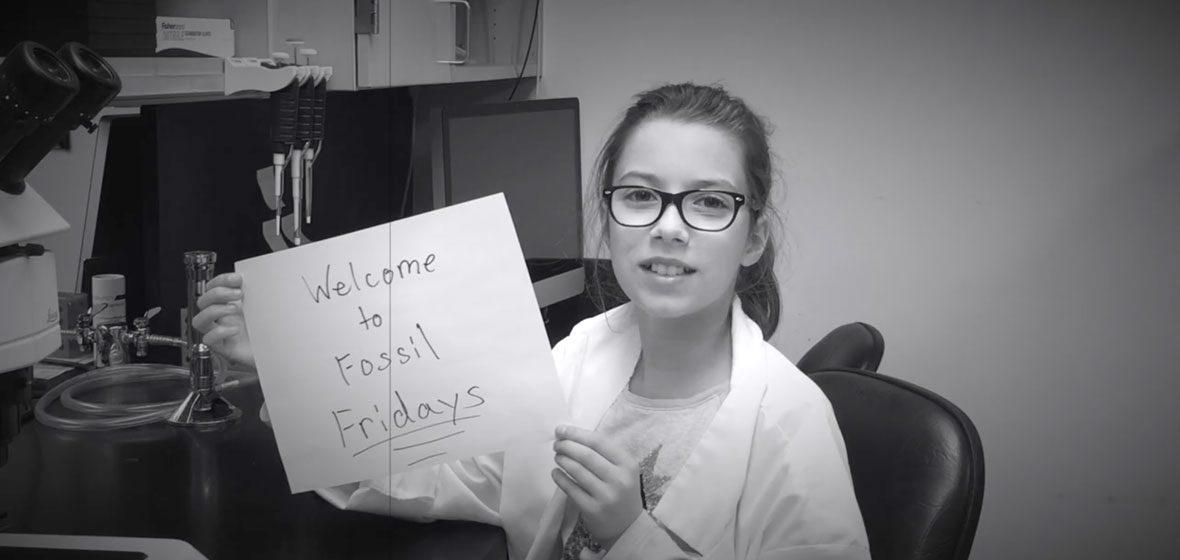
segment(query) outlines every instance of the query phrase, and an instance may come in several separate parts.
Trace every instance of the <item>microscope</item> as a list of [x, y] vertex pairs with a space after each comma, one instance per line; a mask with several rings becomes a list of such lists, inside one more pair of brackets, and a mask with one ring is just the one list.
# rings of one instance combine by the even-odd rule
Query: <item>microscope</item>
[[[118, 73], [99, 55], [81, 43], [68, 42], [55, 52], [35, 42], [27, 40], [15, 46], [0, 63], [0, 310], [0, 446], [0, 468], [8, 462], [8, 445], [20, 431], [22, 413], [31, 406], [33, 366], [60, 347], [62, 334], [57, 301], [57, 282], [54, 255], [34, 240], [69, 229], [69, 225], [24, 179], [69, 132], [82, 125], [92, 133], [98, 128], [92, 121], [116, 97], [122, 86]], [[213, 386], [213, 359], [208, 348], [193, 336], [183, 339], [153, 335], [147, 327], [151, 313], [135, 320], [132, 327], [93, 325], [93, 315], [83, 315], [72, 335], [95, 351], [96, 367], [110, 364], [111, 349], [132, 350], [144, 356], [148, 345], [161, 344], [185, 348], [191, 371], [191, 393], [168, 419], [170, 423], [188, 426], [216, 425], [234, 419], [241, 413], [218, 396]], [[196, 251], [185, 258], [190, 270], [190, 309], [195, 308], [195, 299], [211, 275], [215, 254]]]
[[30, 240], [66, 230], [69, 224], [25, 182], [25, 177], [67, 133], [82, 124], [93, 130], [92, 118], [116, 96], [122, 85], [117, 75], [101, 57], [83, 45], [69, 42], [56, 52], [29, 40], [11, 49], [0, 66], [0, 306], [5, 310], [0, 326], [0, 467], [7, 463], [8, 444], [20, 430], [21, 411], [31, 399], [32, 366], [61, 345], [57, 300], [56, 268], [53, 254]]

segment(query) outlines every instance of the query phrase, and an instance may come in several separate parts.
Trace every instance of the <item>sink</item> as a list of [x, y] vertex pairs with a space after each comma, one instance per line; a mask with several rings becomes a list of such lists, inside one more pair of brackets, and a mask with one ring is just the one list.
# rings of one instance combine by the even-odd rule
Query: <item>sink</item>
[[[99, 419], [112, 416], [176, 410], [191, 393], [191, 384], [187, 368], [175, 365], [144, 363], [118, 365], [91, 371], [78, 376], [77, 387], [68, 390], [74, 400], [85, 409], [94, 406], [96, 410], [75, 410], [63, 404], [64, 393], [45, 407], [49, 415], [67, 420]], [[258, 391], [256, 375], [234, 372], [221, 378], [240, 379], [244, 382], [219, 391], [226, 400], [235, 403], [233, 395], [251, 388]], [[150, 408], [124, 408], [147, 404]], [[149, 406], [167, 404], [163, 406]]]

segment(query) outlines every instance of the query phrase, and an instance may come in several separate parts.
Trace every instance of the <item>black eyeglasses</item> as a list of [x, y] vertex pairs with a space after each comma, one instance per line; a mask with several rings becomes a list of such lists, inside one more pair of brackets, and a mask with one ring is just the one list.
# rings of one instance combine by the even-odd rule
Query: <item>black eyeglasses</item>
[[620, 225], [628, 227], [647, 227], [657, 222], [669, 204], [674, 205], [685, 223], [694, 229], [712, 232], [725, 230], [734, 222], [738, 211], [746, 201], [745, 195], [728, 191], [700, 189], [673, 194], [646, 187], [632, 186], [615, 186], [603, 189], [603, 196], [608, 200], [611, 217]]

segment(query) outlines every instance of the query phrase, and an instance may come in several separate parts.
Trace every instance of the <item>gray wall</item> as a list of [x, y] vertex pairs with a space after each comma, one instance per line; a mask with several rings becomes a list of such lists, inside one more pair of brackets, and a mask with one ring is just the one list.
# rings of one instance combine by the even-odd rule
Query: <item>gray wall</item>
[[977, 423], [987, 455], [987, 491], [973, 559], [1176, 557], [1180, 450], [1172, 430], [1180, 424], [1175, 402], [1180, 382], [1173, 350], [1180, 335], [1180, 252], [1180, 11], [1164, 3], [1003, 1], [983, 3], [609, 1], [547, 0], [544, 11], [543, 71], [538, 97], [580, 97], [584, 172], [633, 92], [671, 80], [721, 81], [777, 124], [774, 144], [788, 189], [777, 201], [787, 217], [779, 275], [785, 295], [785, 320], [772, 341], [793, 360], [837, 324], [863, 319], [883, 330], [887, 345], [881, 371], [928, 387], [960, 405]]

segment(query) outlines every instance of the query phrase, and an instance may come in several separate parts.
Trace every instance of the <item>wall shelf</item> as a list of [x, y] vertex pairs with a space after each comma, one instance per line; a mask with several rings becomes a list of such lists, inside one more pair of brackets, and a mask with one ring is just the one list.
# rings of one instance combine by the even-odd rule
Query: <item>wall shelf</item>
[[[504, 65], [496, 66], [454, 66], [451, 70], [456, 82], [469, 82], [508, 79], [516, 79], [521, 73], [520, 66]], [[538, 63], [532, 62], [525, 65], [524, 72], [522, 78], [536, 78], [539, 74]]]
[[[231, 68], [231, 85], [227, 88], [227, 61], [219, 58], [205, 57], [105, 57], [122, 80], [122, 89], [111, 107], [137, 107], [142, 105], [247, 98], [263, 98], [268, 96], [268, 92], [278, 88], [273, 84], [290, 82], [274, 75], [285, 70], [294, 73], [289, 69], [274, 70], [261, 68], [248, 70], [257, 72], [257, 79], [250, 82], [260, 89], [226, 94], [227, 89], [240, 90], [243, 86], [236, 82], [242, 75], [242, 68]], [[452, 71], [461, 77], [460, 81], [478, 81], [516, 78], [520, 73], [520, 67], [502, 65], [498, 66], [455, 66]], [[537, 62], [525, 65], [524, 77], [535, 78], [538, 74]]]
[[122, 90], [112, 105], [117, 106], [136, 106], [150, 104], [218, 100], [232, 98], [249, 98], [266, 97], [266, 93], [258, 91], [245, 91], [226, 96], [225, 91], [226, 61], [222, 59], [202, 57], [186, 58], [161, 57], [131, 58], [111, 57], [106, 59], [117, 71], [122, 81]]

